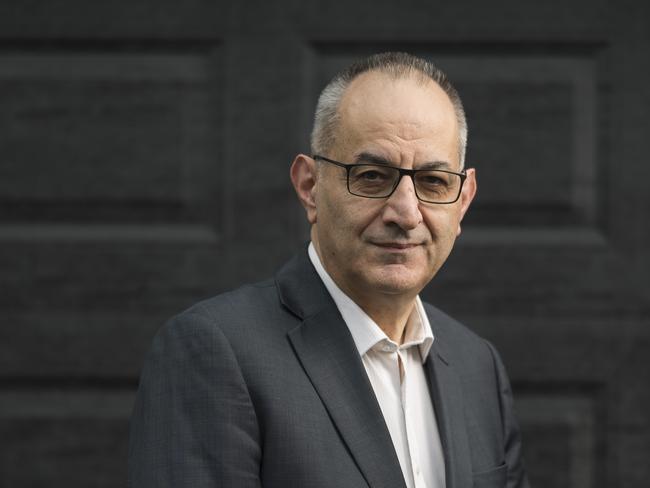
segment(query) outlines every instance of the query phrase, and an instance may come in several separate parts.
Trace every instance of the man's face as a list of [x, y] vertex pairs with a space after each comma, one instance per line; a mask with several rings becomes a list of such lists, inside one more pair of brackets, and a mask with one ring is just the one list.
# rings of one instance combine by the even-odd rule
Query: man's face
[[[473, 170], [469, 170], [462, 196], [455, 204], [433, 204], [420, 202], [416, 197], [412, 179], [404, 176], [392, 196], [384, 199], [372, 199], [351, 195], [346, 188], [346, 170], [322, 161], [314, 188], [315, 211], [312, 218], [312, 239], [327, 271], [343, 291], [357, 300], [371, 299], [380, 294], [415, 296], [430, 281], [449, 255], [456, 237], [460, 232], [460, 222], [474, 194], [475, 183]], [[435, 163], [438, 169], [459, 171], [459, 136], [457, 120], [450, 100], [440, 87], [431, 80], [407, 79], [396, 80], [378, 72], [368, 72], [352, 81], [341, 102], [336, 147], [326, 156], [345, 163], [386, 162], [403, 168], [416, 169]]]

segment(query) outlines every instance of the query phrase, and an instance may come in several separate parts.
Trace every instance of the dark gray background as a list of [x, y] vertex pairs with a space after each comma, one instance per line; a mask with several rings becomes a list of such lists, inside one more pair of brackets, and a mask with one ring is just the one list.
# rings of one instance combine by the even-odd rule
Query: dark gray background
[[591, 0], [541, 2], [503, 1], [429, 2], [376, 0], [243, 2], [138, 0], [105, 2], [37, 0], [3, 0], [0, 11], [0, 487], [115, 487], [124, 485], [128, 422], [142, 360], [154, 333], [167, 317], [200, 299], [270, 274], [307, 239], [307, 227], [288, 180], [288, 167], [296, 152], [308, 151], [307, 138], [316, 95], [333, 72], [358, 56], [389, 49], [404, 49], [436, 61], [457, 82], [471, 123], [468, 165], [478, 168], [479, 192], [453, 256], [423, 296], [495, 342], [502, 353], [513, 380], [531, 479], [538, 488], [646, 487], [650, 478], [650, 305], [649, 209], [650, 7], [648, 2]]

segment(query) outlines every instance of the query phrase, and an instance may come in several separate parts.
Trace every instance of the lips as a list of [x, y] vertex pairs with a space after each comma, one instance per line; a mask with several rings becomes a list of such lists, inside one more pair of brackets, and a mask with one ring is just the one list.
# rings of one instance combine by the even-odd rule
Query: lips
[[391, 242], [379, 242], [381, 243], [374, 242], [373, 244], [380, 247], [390, 249], [408, 249], [413, 248], [419, 245], [420, 244], [414, 243]]

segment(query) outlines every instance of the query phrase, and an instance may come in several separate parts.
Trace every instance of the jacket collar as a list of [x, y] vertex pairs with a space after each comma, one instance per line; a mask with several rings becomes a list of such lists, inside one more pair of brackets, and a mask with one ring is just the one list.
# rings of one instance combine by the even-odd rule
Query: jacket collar
[[284, 306], [300, 319], [304, 319], [326, 308], [335, 307], [334, 303], [307, 256], [307, 246], [297, 254], [276, 273], [275, 279], [280, 301]]

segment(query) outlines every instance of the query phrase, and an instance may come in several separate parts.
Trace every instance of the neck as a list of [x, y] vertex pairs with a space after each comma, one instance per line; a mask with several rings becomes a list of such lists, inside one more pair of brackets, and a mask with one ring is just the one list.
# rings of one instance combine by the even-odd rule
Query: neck
[[398, 344], [402, 343], [407, 322], [415, 306], [415, 297], [406, 297], [390, 295], [384, 295], [367, 300], [362, 297], [357, 297], [345, 290], [343, 291], [369, 315], [379, 326], [386, 335], [393, 341]]

